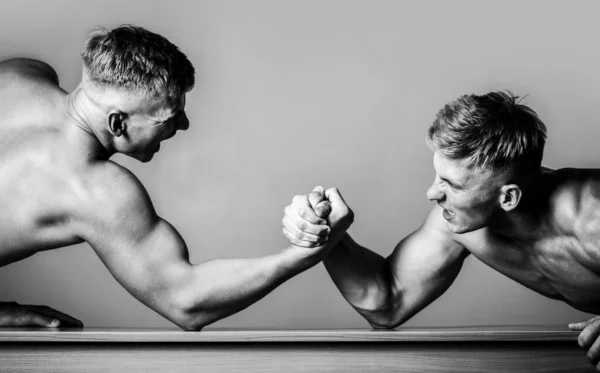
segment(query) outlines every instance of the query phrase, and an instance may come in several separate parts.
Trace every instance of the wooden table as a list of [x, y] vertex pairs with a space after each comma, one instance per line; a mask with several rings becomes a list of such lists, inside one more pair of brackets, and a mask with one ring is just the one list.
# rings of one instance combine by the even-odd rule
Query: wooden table
[[565, 325], [555, 326], [507, 326], [440, 328], [400, 328], [394, 331], [356, 330], [232, 330], [210, 329], [200, 332], [185, 332], [177, 330], [103, 329], [87, 328], [80, 330], [0, 328], [0, 372], [79, 372], [102, 371], [135, 372], [333, 372], [531, 372], [593, 372], [596, 368], [589, 363], [584, 351], [577, 346], [577, 333], [569, 331]]

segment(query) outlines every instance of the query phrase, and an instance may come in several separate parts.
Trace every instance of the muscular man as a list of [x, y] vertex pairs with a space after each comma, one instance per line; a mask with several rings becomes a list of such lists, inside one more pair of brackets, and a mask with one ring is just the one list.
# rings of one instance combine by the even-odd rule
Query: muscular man
[[[0, 205], [0, 267], [25, 258], [37, 252], [85, 242], [89, 243], [120, 284], [139, 300], [183, 329], [195, 330], [245, 308], [263, 297], [284, 281], [314, 265], [322, 259], [324, 251], [293, 246], [264, 258], [217, 260], [195, 265], [190, 264], [185, 243], [174, 227], [158, 216], [145, 189], [132, 173], [108, 159], [115, 153], [121, 153], [145, 162], [150, 161], [159, 149], [161, 143], [190, 126], [185, 111], [185, 95], [194, 85], [194, 68], [185, 55], [163, 37], [136, 26], [125, 26], [93, 33], [86, 42], [82, 56], [84, 63], [82, 81], [72, 93], [60, 89], [56, 72], [44, 62], [25, 59], [13, 59], [0, 63]], [[0, 303], [0, 326], [82, 326], [80, 321], [47, 307]], [[312, 232], [322, 241], [330, 231], [323, 219], [313, 219], [316, 228]], [[344, 212], [332, 211], [345, 224]]]
[[[456, 278], [466, 257], [471, 254], [489, 266], [533, 290], [550, 298], [563, 301], [581, 311], [598, 314], [600, 310], [600, 170], [570, 168], [553, 170], [541, 167], [547, 129], [533, 110], [517, 101], [517, 97], [502, 92], [494, 92], [484, 95], [466, 95], [445, 106], [438, 114], [428, 133], [428, 143], [434, 152], [433, 161], [436, 177], [427, 192], [427, 198], [436, 203], [421, 227], [400, 241], [389, 257], [385, 258], [359, 245], [347, 234], [338, 242], [333, 241], [338, 229], [333, 228], [332, 239], [325, 246], [335, 245], [324, 261], [326, 268], [345, 299], [375, 328], [393, 328], [402, 324], [445, 292]], [[298, 216], [298, 211], [311, 210], [310, 198], [296, 198], [287, 208], [283, 222], [285, 235], [297, 246], [314, 248], [318, 236], [310, 234], [319, 227], [310, 223], [318, 214], [304, 214], [308, 221]], [[585, 322], [568, 325], [571, 329], [581, 331], [578, 343], [588, 351], [588, 355], [595, 364], [600, 357], [600, 318], [594, 318]], [[335, 189], [324, 192], [334, 205], [345, 205]], [[310, 194], [311, 201], [319, 201], [323, 194], [320, 188]]]

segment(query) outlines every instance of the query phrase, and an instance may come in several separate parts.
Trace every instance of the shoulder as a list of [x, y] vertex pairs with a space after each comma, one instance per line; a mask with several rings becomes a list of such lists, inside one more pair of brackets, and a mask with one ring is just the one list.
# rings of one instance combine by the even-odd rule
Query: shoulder
[[127, 169], [111, 161], [106, 161], [92, 167], [85, 175], [80, 182], [80, 207], [75, 207], [82, 223], [84, 231], [96, 231], [99, 227], [113, 232], [122, 230], [142, 234], [147, 233], [158, 220], [157, 216], [148, 193], [137, 177]]
[[572, 230], [577, 234], [585, 234], [588, 232], [596, 232], [600, 231], [600, 170], [586, 169], [564, 168], [552, 172], [552, 181], [555, 185], [550, 196], [550, 210], [557, 224], [566, 230]]
[[59, 79], [55, 70], [48, 64], [40, 60], [25, 58], [14, 58], [0, 62], [0, 74], [10, 74], [17, 77], [32, 79], [38, 81], [47, 81], [57, 85], [59, 84]]

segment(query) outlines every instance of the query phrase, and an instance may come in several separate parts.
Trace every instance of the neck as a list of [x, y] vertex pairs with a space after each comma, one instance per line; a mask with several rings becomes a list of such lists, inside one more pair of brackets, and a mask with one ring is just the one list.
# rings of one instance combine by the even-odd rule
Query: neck
[[93, 102], [88, 96], [81, 84], [66, 96], [66, 113], [69, 119], [70, 123], [74, 126], [76, 135], [80, 138], [84, 145], [90, 158], [98, 160], [108, 160], [115, 152], [110, 144], [98, 129], [102, 127], [102, 123], [104, 119], [104, 113]]

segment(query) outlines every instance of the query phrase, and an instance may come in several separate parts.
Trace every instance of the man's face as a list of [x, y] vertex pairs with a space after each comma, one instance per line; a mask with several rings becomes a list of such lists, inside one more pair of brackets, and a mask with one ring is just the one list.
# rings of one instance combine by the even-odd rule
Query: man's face
[[447, 221], [449, 230], [455, 233], [465, 233], [480, 229], [489, 224], [496, 213], [502, 211], [499, 204], [500, 188], [503, 184], [503, 175], [487, 170], [482, 170], [462, 164], [460, 160], [449, 159], [435, 151], [433, 159], [433, 163], [436, 174], [435, 180], [427, 191], [428, 200], [436, 201], [443, 210], [443, 217]]
[[131, 138], [133, 147], [127, 154], [143, 162], [147, 162], [151, 160], [155, 153], [159, 151], [161, 142], [174, 136], [178, 130], [186, 130], [189, 126], [189, 121], [185, 112], [185, 95], [175, 100], [163, 99], [155, 99], [146, 101], [146, 108], [138, 114], [132, 115], [129, 121], [128, 134]]

